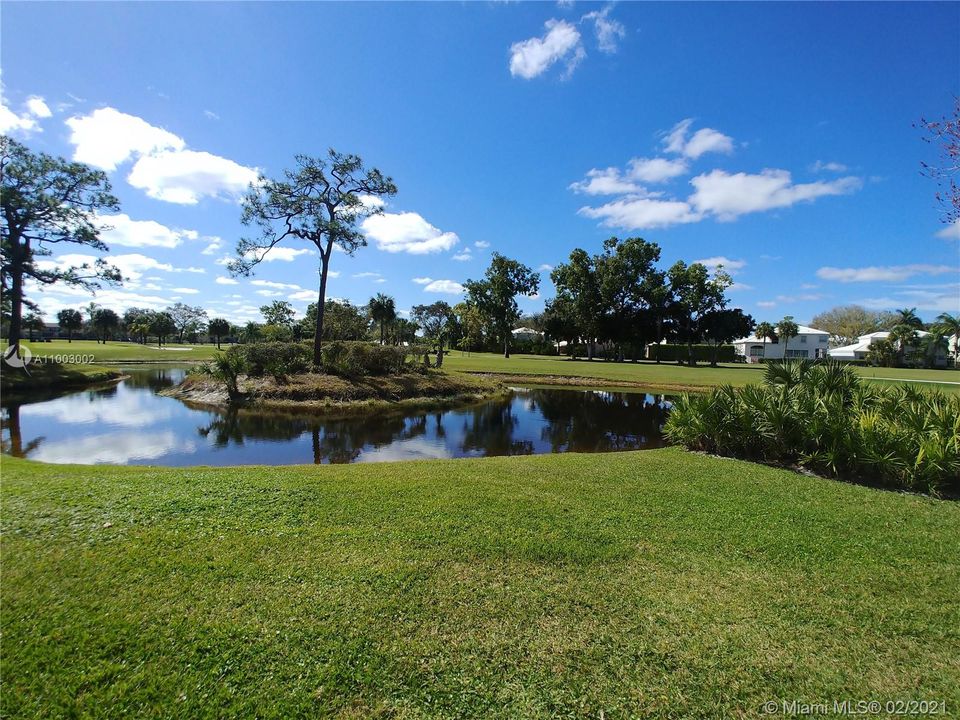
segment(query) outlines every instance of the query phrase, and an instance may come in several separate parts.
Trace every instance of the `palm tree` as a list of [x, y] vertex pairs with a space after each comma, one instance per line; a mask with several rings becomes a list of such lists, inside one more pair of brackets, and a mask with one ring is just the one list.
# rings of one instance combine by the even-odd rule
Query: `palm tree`
[[916, 327], [905, 323], [898, 323], [890, 332], [888, 339], [897, 346], [897, 351], [898, 361], [902, 366], [907, 348], [916, 344], [918, 336]]
[[941, 352], [946, 356], [949, 351], [948, 338], [939, 325], [934, 327], [931, 331], [920, 340], [920, 346], [923, 352], [924, 363], [927, 368], [934, 368], [937, 364], [937, 360]]
[[396, 313], [395, 302], [393, 298], [382, 293], [378, 293], [375, 297], [370, 300], [368, 305], [371, 318], [380, 325], [380, 344], [385, 345], [385, 333], [386, 325], [393, 322], [396, 318]]
[[937, 316], [936, 321], [935, 329], [940, 331], [943, 335], [953, 339], [953, 351], [955, 365], [960, 359], [960, 315], [952, 315], [948, 313], [943, 313]]
[[763, 339], [763, 356], [765, 360], [765, 346], [768, 339], [772, 341], [776, 339], [776, 329], [770, 322], [762, 322], [757, 325], [754, 335]]
[[787, 316], [777, 323], [776, 328], [777, 334], [783, 339], [784, 345], [783, 356], [785, 360], [788, 356], [788, 345], [790, 337], [796, 337], [799, 333], [799, 325], [794, 321], [792, 316]]
[[916, 307], [912, 308], [905, 308], [896, 310], [895, 313], [897, 321], [896, 325], [906, 325], [919, 330], [923, 328], [923, 322], [916, 313]]

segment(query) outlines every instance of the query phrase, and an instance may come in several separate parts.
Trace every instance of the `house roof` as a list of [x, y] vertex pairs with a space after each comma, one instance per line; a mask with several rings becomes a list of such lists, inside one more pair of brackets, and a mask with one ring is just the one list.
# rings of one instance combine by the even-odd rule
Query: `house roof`
[[[829, 333], [824, 331], [809, 327], [808, 326], [798, 325], [798, 335], [818, 335], [829, 336]], [[763, 343], [764, 339], [751, 335], [751, 336], [733, 341], [733, 344], [746, 343]]]

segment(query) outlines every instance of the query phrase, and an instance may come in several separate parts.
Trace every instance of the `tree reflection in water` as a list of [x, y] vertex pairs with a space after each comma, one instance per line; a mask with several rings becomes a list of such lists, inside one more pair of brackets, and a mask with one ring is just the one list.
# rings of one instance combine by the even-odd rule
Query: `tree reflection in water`
[[464, 436], [461, 448], [465, 454], [477, 454], [490, 456], [503, 455], [517, 455], [532, 454], [534, 449], [532, 440], [515, 437], [519, 429], [519, 419], [513, 411], [513, 402], [508, 400], [490, 402], [473, 408], [471, 413], [464, 416]]
[[548, 390], [532, 390], [527, 393], [533, 409], [539, 412], [547, 423], [541, 434], [542, 439], [549, 442], [552, 451], [599, 452], [658, 447], [664, 446], [661, 429], [669, 412], [669, 404], [664, 397], [643, 394], [601, 391], [585, 392], [559, 392]]

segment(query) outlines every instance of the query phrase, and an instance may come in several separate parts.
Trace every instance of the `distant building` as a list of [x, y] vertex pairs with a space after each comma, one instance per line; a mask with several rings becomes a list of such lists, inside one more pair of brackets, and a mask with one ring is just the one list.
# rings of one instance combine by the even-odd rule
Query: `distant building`
[[[891, 333], [887, 331], [878, 331], [859, 336], [857, 343], [832, 349], [828, 352], [831, 358], [842, 360], [866, 360], [871, 344], [879, 340], [887, 340]], [[943, 367], [947, 365], [947, 351], [941, 348], [934, 359], [934, 366]], [[917, 337], [922, 338], [931, 334], [925, 331], [917, 331]]]
[[542, 337], [543, 334], [531, 328], [523, 327], [512, 330], [512, 335], [514, 339], [521, 340], [536, 340]]
[[829, 333], [818, 329], [800, 325], [798, 329], [798, 335], [790, 338], [788, 343], [782, 342], [780, 338], [774, 340], [759, 338], [753, 335], [733, 342], [735, 352], [749, 363], [763, 362], [765, 360], [784, 360], [786, 349], [786, 358], [820, 359], [827, 357], [829, 342]]

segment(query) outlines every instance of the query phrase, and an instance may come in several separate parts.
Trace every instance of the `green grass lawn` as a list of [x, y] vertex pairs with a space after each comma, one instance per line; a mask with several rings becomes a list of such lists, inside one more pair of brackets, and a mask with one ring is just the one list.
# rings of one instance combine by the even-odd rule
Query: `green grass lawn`
[[162, 350], [155, 345], [143, 345], [136, 343], [110, 341], [105, 344], [87, 340], [75, 340], [71, 342], [64, 340], [55, 340], [50, 342], [24, 342], [34, 355], [51, 356], [63, 355], [92, 356], [94, 362], [134, 362], [141, 361], [192, 362], [210, 359], [217, 350], [215, 344], [176, 344], [164, 345]]
[[[594, 379], [613, 383], [637, 385], [651, 388], [680, 389], [688, 388], [693, 389], [729, 384], [737, 386], [760, 382], [763, 375], [763, 366], [758, 364], [722, 364], [717, 368], [701, 365], [692, 368], [671, 363], [620, 363], [582, 360], [574, 361], [565, 358], [528, 355], [514, 355], [508, 360], [497, 354], [481, 353], [468, 354], [454, 351], [445, 359], [444, 368], [451, 370], [522, 375], [561, 376]], [[937, 388], [952, 392], [960, 392], [960, 372], [949, 370], [926, 370], [883, 368], [858, 368], [857, 372], [866, 377], [902, 379], [924, 381], [922, 387]]]
[[669, 450], [601, 455], [569, 455], [320, 467], [174, 468], [53, 466], [4, 458], [2, 492], [2, 717], [204, 717], [723, 718], [756, 716], [765, 700], [943, 700], [954, 714], [960, 706], [960, 504], [812, 478], [763, 466]]

